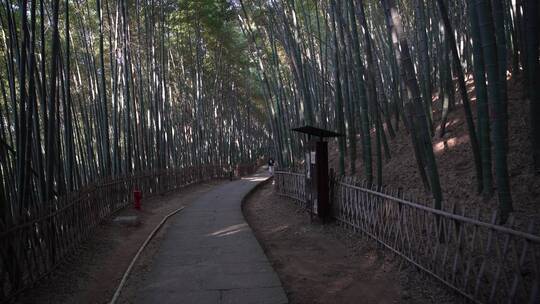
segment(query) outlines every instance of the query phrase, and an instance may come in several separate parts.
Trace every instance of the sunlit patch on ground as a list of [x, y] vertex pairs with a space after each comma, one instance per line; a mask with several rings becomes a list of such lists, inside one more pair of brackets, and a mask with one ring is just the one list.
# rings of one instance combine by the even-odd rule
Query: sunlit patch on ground
[[267, 179], [267, 177], [261, 176], [258, 176], [254, 177], [245, 177], [241, 179], [247, 180], [253, 182], [260, 182], [266, 179]]
[[242, 223], [244, 224], [233, 225], [214, 232], [206, 236], [210, 236], [221, 237], [230, 235], [243, 231], [245, 231], [247, 228], [248, 227], [246, 223]]
[[458, 142], [456, 138], [454, 136], [453, 138], [447, 139], [444, 140], [439, 142], [434, 145], [434, 151], [436, 152], [440, 152], [446, 149], [450, 149], [457, 145]]

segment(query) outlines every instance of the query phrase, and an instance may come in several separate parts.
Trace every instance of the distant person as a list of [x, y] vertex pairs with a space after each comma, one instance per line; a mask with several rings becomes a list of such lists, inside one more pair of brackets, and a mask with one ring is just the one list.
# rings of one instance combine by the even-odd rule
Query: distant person
[[268, 162], [268, 169], [271, 175], [273, 175], [274, 171], [274, 166], [275, 162], [273, 158], [271, 157]]

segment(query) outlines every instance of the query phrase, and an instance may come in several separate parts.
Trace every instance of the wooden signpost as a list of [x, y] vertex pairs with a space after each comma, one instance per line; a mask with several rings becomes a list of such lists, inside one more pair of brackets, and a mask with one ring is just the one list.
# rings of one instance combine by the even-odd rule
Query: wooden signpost
[[316, 213], [321, 220], [325, 223], [331, 216], [331, 211], [329, 191], [329, 177], [328, 154], [328, 143], [323, 139], [331, 137], [338, 137], [342, 136], [341, 134], [331, 131], [310, 126], [305, 126], [292, 129], [294, 131], [307, 134], [309, 139], [308, 148], [306, 152], [306, 180], [307, 196], [313, 206], [312, 212]]

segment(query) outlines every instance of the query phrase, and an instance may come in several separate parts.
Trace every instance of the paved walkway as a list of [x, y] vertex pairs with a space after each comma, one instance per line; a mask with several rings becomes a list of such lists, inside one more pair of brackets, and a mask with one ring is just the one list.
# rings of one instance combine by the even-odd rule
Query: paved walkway
[[288, 302], [280, 281], [243, 216], [241, 209], [241, 199], [253, 188], [268, 177], [264, 172], [254, 176], [221, 185], [203, 195], [180, 213], [169, 220], [167, 231], [154, 258], [152, 268], [142, 289], [138, 291], [136, 303], [210, 303], [223, 304], [227, 303], [242, 304], [282, 304]]

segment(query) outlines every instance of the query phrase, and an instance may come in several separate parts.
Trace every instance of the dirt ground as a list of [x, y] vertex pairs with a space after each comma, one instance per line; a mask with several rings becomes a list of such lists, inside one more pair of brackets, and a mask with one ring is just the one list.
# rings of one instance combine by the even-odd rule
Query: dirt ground
[[378, 247], [375, 241], [347, 231], [335, 224], [323, 225], [315, 221], [311, 223], [308, 214], [292, 201], [275, 194], [272, 184], [267, 184], [248, 198], [244, 204], [244, 214], [281, 280], [291, 304], [363, 303], [459, 303], [461, 300], [438, 284], [420, 274], [417, 270], [405, 264], [401, 264], [402, 260], [392, 255], [388, 251]]
[[[51, 303], [60, 304], [75, 303], [79, 304], [108, 303], [111, 299], [126, 269], [139, 248], [150, 233], [163, 217], [182, 206], [186, 206], [199, 196], [224, 181], [212, 181], [186, 187], [178, 191], [155, 197], [142, 201], [142, 211], [138, 212], [129, 206], [115, 215], [139, 215], [141, 222], [137, 227], [120, 226], [111, 222], [114, 217], [98, 226], [92, 237], [81, 245], [73, 255], [47, 278], [41, 281], [32, 289], [27, 291], [18, 299], [16, 303]], [[147, 247], [139, 259], [137, 265], [132, 271], [130, 278], [118, 303], [132, 303], [133, 290], [141, 280], [142, 276], [151, 265], [151, 258], [159, 244], [159, 239], [167, 229], [165, 225]]]

